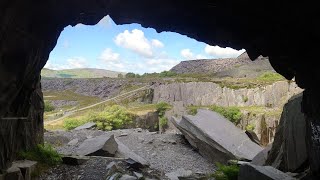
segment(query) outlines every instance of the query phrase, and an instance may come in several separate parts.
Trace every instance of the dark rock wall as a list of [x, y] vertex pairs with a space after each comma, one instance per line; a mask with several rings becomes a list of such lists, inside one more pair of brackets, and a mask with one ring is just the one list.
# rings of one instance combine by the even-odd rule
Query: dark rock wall
[[[268, 56], [274, 69], [289, 79], [295, 77], [299, 86], [308, 90], [304, 98], [307, 102], [303, 108], [311, 120], [316, 122], [320, 118], [319, 114], [313, 112], [319, 112], [319, 101], [314, 99], [316, 88], [320, 79], [318, 67], [313, 64], [318, 55], [313, 53], [319, 49], [319, 32], [318, 25], [320, 12], [315, 2], [295, 2], [286, 0], [272, 1], [205, 0], [201, 1], [187, 0], [163, 0], [159, 1], [139, 0], [73, 0], [63, 1], [49, 0], [45, 1], [33, 0], [1, 0], [0, 5], [0, 111], [1, 122], [13, 128], [14, 121], [6, 122], [2, 117], [27, 117], [31, 122], [29, 128], [32, 132], [22, 147], [26, 147], [26, 144], [33, 144], [38, 143], [37, 138], [31, 137], [38, 133], [41, 140], [42, 110], [42, 99], [38, 84], [40, 71], [46, 62], [50, 52], [54, 47], [60, 33], [65, 26], [80, 23], [91, 25], [95, 24], [104, 16], [109, 14], [116, 23], [120, 24], [137, 22], [146, 27], [152, 27], [159, 31], [172, 31], [180, 33], [212, 45], [229, 46], [238, 49], [245, 48], [251, 59], [256, 59], [259, 55]], [[5, 167], [5, 163], [13, 157], [14, 151], [1, 141], [1, 150], [0, 169]], [[312, 143], [310, 147], [319, 152], [318, 141], [316, 144]], [[6, 134], [2, 134], [0, 138], [7, 142]], [[319, 171], [319, 164], [313, 166]], [[320, 132], [316, 127], [314, 134]], [[17, 133], [14, 129], [11, 133]]]

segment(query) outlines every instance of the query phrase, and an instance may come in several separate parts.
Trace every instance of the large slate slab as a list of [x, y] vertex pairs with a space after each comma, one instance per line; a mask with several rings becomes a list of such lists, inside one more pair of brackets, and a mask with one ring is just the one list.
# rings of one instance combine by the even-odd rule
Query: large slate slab
[[258, 166], [251, 164], [245, 164], [241, 166], [240, 169], [238, 176], [238, 180], [293, 180], [296, 179], [283, 172], [276, 169], [271, 166]]
[[306, 120], [304, 115], [301, 111], [302, 94], [294, 96], [284, 106], [279, 125], [277, 128], [274, 142], [267, 159], [266, 164], [274, 167], [283, 171], [287, 171], [294, 172], [300, 168], [305, 163], [308, 158], [306, 140], [305, 141], [306, 133]]
[[114, 136], [115, 135], [102, 135], [94, 138], [86, 139], [76, 150], [76, 155], [81, 156], [85, 156], [89, 155], [94, 156], [114, 156], [115, 153], [117, 149], [117, 147], [111, 146], [116, 144], [112, 141], [115, 141]]
[[172, 116], [172, 121], [175, 126], [181, 131], [192, 146], [198, 150], [202, 155], [206, 157], [213, 162], [219, 162], [226, 163], [230, 159], [243, 159], [252, 160], [256, 154], [258, 154], [263, 148], [251, 141], [249, 137], [241, 130], [228, 120], [219, 114], [215, 112], [207, 110], [199, 109], [195, 117], [190, 115], [183, 116], [180, 120]]
[[92, 122], [89, 122], [85, 124], [74, 129], [75, 130], [89, 129], [93, 128], [97, 126], [96, 123]]

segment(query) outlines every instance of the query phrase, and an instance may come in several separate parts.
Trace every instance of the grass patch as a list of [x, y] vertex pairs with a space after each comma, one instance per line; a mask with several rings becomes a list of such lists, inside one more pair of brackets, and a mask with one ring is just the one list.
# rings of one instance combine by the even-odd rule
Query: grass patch
[[85, 116], [79, 116], [81, 117], [74, 118], [70, 117], [72, 118], [68, 118], [64, 119], [63, 123], [63, 127], [68, 130], [71, 130], [82, 125], [86, 124], [88, 122], [88, 118]]
[[281, 75], [277, 73], [269, 72], [265, 72], [267, 73], [264, 73], [256, 79], [259, 81], [268, 82], [274, 82], [284, 80], [286, 79]]
[[239, 167], [236, 165], [225, 165], [218, 163], [216, 164], [218, 168], [217, 171], [211, 176], [213, 177], [217, 180], [237, 180], [238, 178], [239, 171]]
[[18, 156], [20, 160], [21, 159], [25, 159], [33, 161], [37, 161], [38, 163], [35, 170], [31, 175], [32, 179], [33, 178], [37, 177], [46, 171], [51, 167], [58, 165], [62, 163], [62, 158], [60, 154], [49, 144], [39, 144], [31, 150], [19, 152]]
[[199, 106], [188, 106], [187, 108], [187, 112], [189, 115], [193, 115], [193, 116], [197, 114], [199, 108], [202, 108]]
[[225, 107], [213, 105], [214, 106], [210, 106], [210, 110], [214, 111], [222, 115], [233, 123], [236, 124], [238, 124], [240, 121], [242, 117], [242, 114], [239, 108], [237, 107]]
[[99, 112], [90, 111], [81, 116], [74, 118], [66, 118], [64, 121], [64, 128], [70, 130], [82, 125], [88, 122], [94, 122], [97, 124], [97, 128], [101, 130], [106, 130], [121, 129], [132, 122], [134, 115], [131, 113], [124, 107], [117, 105], [113, 105], [111, 106], [107, 106], [103, 111]]
[[44, 109], [45, 110], [43, 111], [48, 112], [54, 111], [55, 107], [48, 101], [44, 101], [44, 106], [45, 104]]

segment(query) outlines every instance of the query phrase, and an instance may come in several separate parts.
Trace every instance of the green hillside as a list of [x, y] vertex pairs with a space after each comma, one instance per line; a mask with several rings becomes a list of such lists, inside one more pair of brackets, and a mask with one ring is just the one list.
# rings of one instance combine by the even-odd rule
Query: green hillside
[[122, 74], [124, 75], [127, 73], [121, 72], [117, 72], [103, 69], [87, 68], [72, 69], [60, 70], [53, 70], [45, 68], [44, 68], [41, 73], [42, 77], [47, 78], [100, 78], [107, 77], [114, 78], [118, 77], [118, 74]]

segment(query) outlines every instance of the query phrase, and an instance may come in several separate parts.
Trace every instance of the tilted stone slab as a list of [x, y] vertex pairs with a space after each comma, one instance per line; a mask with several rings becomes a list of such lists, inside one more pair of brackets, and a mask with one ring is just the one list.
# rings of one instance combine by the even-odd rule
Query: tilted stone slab
[[251, 141], [249, 137], [241, 130], [228, 120], [219, 114], [215, 112], [207, 110], [199, 109], [196, 116], [186, 115], [188, 116], [183, 116], [181, 120], [179, 120], [174, 117], [173, 116], [172, 120], [174, 124], [185, 136], [192, 146], [198, 150], [202, 155], [206, 157], [213, 162], [219, 162], [226, 163], [230, 159], [243, 159], [252, 160], [256, 154], [258, 154], [263, 148]]
[[276, 169], [270, 166], [258, 166], [251, 164], [245, 164], [241, 166], [240, 169], [238, 176], [238, 180], [292, 180], [296, 179], [283, 172]]
[[115, 142], [114, 135], [102, 135], [94, 138], [87, 139], [78, 147], [76, 151], [76, 155], [81, 156], [88, 156], [86, 155], [95, 156], [107, 156], [112, 157], [114, 156], [117, 149], [118, 148], [116, 143]]
[[90, 122], [89, 122], [85, 124], [74, 129], [74, 130], [78, 130], [89, 129], [93, 128], [97, 126], [96, 123]]

